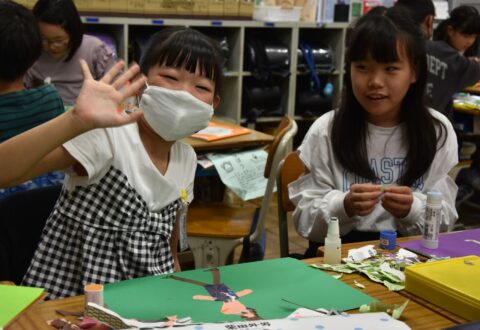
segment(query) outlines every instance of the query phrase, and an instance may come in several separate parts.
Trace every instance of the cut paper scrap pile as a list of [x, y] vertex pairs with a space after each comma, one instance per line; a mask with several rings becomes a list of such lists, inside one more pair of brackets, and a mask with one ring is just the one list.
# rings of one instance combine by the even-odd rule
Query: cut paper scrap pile
[[[340, 273], [350, 273], [359, 272], [364, 274], [373, 281], [383, 284], [391, 291], [398, 291], [404, 289], [405, 285], [405, 276], [403, 271], [406, 266], [418, 262], [415, 254], [409, 251], [402, 249], [396, 254], [386, 254], [378, 255], [376, 250], [373, 249], [373, 245], [368, 245], [361, 248], [349, 250], [349, 257], [342, 259], [345, 263], [336, 265], [326, 264], [313, 264], [310, 266], [324, 270], [332, 271]], [[355, 285], [364, 289], [364, 284], [359, 283]]]

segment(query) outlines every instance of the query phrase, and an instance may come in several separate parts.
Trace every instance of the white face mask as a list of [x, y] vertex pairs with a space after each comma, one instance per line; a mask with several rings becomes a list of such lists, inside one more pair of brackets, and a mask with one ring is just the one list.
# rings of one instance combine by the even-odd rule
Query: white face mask
[[213, 106], [201, 101], [186, 91], [180, 90], [173, 90], [155, 86], [148, 86], [144, 92], [140, 102], [140, 107], [144, 112], [144, 116], [147, 122], [155, 132], [167, 141], [175, 141], [189, 136], [207, 127], [213, 115]]

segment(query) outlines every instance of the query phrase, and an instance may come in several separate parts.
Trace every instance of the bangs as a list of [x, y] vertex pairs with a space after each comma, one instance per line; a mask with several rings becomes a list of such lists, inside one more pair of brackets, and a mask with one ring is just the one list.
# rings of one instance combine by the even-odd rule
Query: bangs
[[383, 16], [379, 16], [360, 25], [352, 35], [349, 45], [349, 62], [365, 60], [370, 55], [372, 59], [379, 63], [389, 63], [398, 61], [400, 58], [398, 52], [398, 43], [406, 44], [397, 36], [402, 35], [387, 17]]
[[219, 73], [216, 64], [217, 57], [213, 48], [212, 45], [199, 38], [194, 34], [189, 35], [177, 36], [173, 35], [161, 45], [158, 51], [158, 58], [156, 65], [164, 65], [168, 67], [183, 68], [189, 72], [195, 74], [199, 69], [199, 74], [213, 81], [215, 81]]

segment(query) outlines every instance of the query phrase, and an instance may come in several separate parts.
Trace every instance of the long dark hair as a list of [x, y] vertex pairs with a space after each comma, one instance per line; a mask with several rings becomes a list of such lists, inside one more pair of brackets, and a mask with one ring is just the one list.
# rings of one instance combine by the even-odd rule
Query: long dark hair
[[66, 62], [70, 60], [82, 43], [83, 37], [83, 24], [81, 21], [80, 16], [75, 6], [73, 0], [38, 0], [33, 9], [33, 12], [38, 21], [61, 26], [68, 34], [70, 39], [69, 44], [69, 53], [64, 61]]
[[147, 75], [150, 68], [155, 65], [165, 65], [171, 67], [179, 68], [183, 67], [191, 73], [195, 73], [198, 65], [200, 70], [200, 74], [215, 82], [215, 95], [219, 94], [222, 71], [221, 65], [222, 61], [222, 56], [217, 43], [207, 36], [200, 32], [191, 28], [177, 27], [164, 29], [152, 35], [149, 40], [145, 50], [140, 59], [140, 67], [143, 74]]
[[433, 38], [435, 40], [442, 40], [449, 43], [448, 26], [451, 26], [454, 30], [467, 35], [477, 35], [475, 42], [464, 53], [465, 56], [478, 56], [480, 42], [478, 36], [480, 33], [480, 16], [478, 10], [472, 6], [463, 5], [458, 7], [457, 7], [450, 12], [450, 17], [440, 23], [434, 31]]
[[[374, 182], [379, 180], [369, 164], [366, 146], [367, 134], [367, 115], [365, 110], [356, 99], [353, 93], [350, 68], [352, 62], [363, 60], [369, 55], [376, 61], [380, 63], [387, 63], [399, 61], [398, 46], [403, 48], [412, 68], [416, 71], [417, 79], [409, 88], [401, 104], [401, 121], [405, 123], [406, 141], [408, 148], [405, 163], [406, 169], [398, 180], [399, 184], [410, 186], [427, 171], [436, 153], [438, 140], [443, 136], [442, 146], [446, 138], [446, 128], [440, 121], [433, 117], [424, 104], [424, 93], [427, 73], [425, 43], [420, 27], [408, 18], [403, 9], [392, 7], [383, 15], [366, 15], [360, 19], [349, 36], [348, 49], [346, 55], [346, 84], [343, 101], [335, 115], [332, 126], [332, 143], [334, 154], [342, 165], [348, 170]], [[437, 137], [435, 125], [440, 126], [440, 133]]]

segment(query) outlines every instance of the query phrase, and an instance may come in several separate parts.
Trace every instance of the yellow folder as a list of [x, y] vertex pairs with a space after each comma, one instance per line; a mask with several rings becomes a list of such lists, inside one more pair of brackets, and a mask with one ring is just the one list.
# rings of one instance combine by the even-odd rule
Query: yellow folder
[[428, 301], [469, 320], [476, 320], [480, 319], [480, 287], [479, 283], [480, 275], [480, 257], [476, 256], [465, 256], [467, 257], [456, 258], [413, 265], [406, 268], [405, 275], [406, 275], [405, 288], [408, 291]]

